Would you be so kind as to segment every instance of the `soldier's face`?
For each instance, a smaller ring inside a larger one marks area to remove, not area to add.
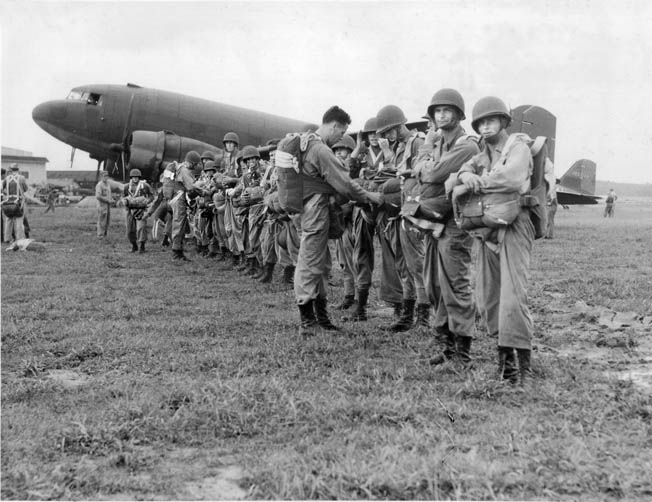
[[[351,152],[350,152],[348,148],[337,148],[334,152],[337,157],[343,161],[346,161],[349,157]]]
[[[254,157],[250,158],[249,158],[245,160],[248,169],[254,169],[258,167],[258,159]]]
[[[330,124],[329,131],[329,137],[324,139],[329,147],[337,143],[343,136],[348,128],[348,125],[341,124],[335,121]]]
[[[230,141],[225,141],[224,144],[226,151],[230,153],[233,152],[236,144],[234,142]]]
[[[491,116],[480,120],[478,126],[478,130],[480,134],[487,142],[492,143],[498,136],[502,128],[500,117],[496,116]]]
[[[373,133],[369,133],[368,135],[368,139],[371,146],[377,147],[378,145],[378,136],[375,132]]]
[[[436,106],[433,114],[435,123],[438,128],[444,130],[450,130],[456,127],[458,123],[458,116],[457,112],[454,108],[450,106],[443,105],[441,106]]]
[[[398,127],[393,127],[391,129],[380,134],[381,137],[387,140],[391,143],[394,143],[398,138]]]

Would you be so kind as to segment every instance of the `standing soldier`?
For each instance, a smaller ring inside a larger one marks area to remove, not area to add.
[[[110,208],[113,203],[111,192],[111,188],[107,171],[100,171],[100,180],[97,184],[95,190],[95,194],[97,201],[97,213],[98,217],[97,224],[97,236],[101,239],[107,236],[107,234],[110,222]]]
[[[21,240],[26,238],[24,226],[24,217],[25,193],[28,189],[27,183],[25,177],[19,173],[19,166],[15,163],[10,166],[11,173],[2,180],[2,211],[6,220],[4,240],[10,243],[8,250],[17,249],[16,241]]]
[[[487,325],[490,335],[498,334],[499,372],[503,378],[513,381],[518,377],[515,367],[515,351],[517,356],[521,384],[531,376],[530,364],[533,323],[529,312],[527,298],[527,282],[531,251],[534,239],[534,228],[527,208],[523,207],[511,224],[483,234],[483,239],[476,239],[478,249],[476,291],[478,308]],[[498,98],[490,96],[480,99],[473,108],[472,128],[484,139],[485,149],[464,164],[452,182],[457,184],[453,191],[454,200],[465,192],[484,194],[507,200],[529,192],[533,163],[527,136],[519,133],[509,135],[506,130],[512,120],[505,103]]]
[[[615,203],[617,199],[617,196],[614,189],[610,188],[608,193],[606,197],[606,202],[604,214],[604,217],[612,218],[614,215],[614,211]]]
[[[198,184],[209,194],[198,198],[196,217],[197,250],[200,255],[210,256],[210,252],[209,247],[214,238],[212,225],[214,217],[212,195],[214,190],[213,185],[213,177],[216,172],[215,162],[211,160],[204,162],[204,166]]]
[[[126,231],[127,237],[132,246],[131,252],[145,253],[145,244],[147,237],[147,217],[146,215],[147,207],[153,198],[153,193],[151,188],[145,180],[141,180],[141,171],[133,168],[130,172],[130,182],[123,187],[123,192],[126,214]]]
[[[424,247],[423,236],[417,231],[406,224],[402,224],[400,216],[389,217],[383,227],[383,238],[387,240],[384,247],[388,252],[383,253],[383,270],[393,268],[397,270],[402,293],[400,318],[388,328],[395,332],[405,331],[411,328],[414,318],[414,309],[417,302],[421,305],[428,305],[423,278]],[[411,171],[424,139],[418,133],[408,130],[405,125],[407,119],[399,106],[387,105],[377,113],[377,131],[380,136],[379,143],[383,154],[385,166],[392,166],[400,180],[401,190],[405,194],[414,184]],[[429,309],[420,309],[421,316],[429,316]]]
[[[441,210],[442,217],[437,221],[445,225],[441,234],[436,239],[431,232],[426,235],[426,264],[424,275],[427,285],[437,285],[440,291],[435,308],[435,329],[445,337],[445,349],[443,353],[431,359],[431,364],[440,364],[450,359],[457,353],[463,363],[470,363],[470,349],[475,330],[475,311],[470,281],[472,239],[467,232],[458,228],[445,198],[445,182],[451,174],[459,171],[463,164],[479,152],[476,139],[465,134],[460,122],[466,118],[464,100],[457,90],[444,88],[435,93],[426,112],[436,127],[430,131],[420,152],[415,170],[419,184],[418,194],[422,202],[430,200],[443,199],[445,208]]]
[[[240,203],[243,209],[247,208],[243,214],[246,231],[244,244],[247,263],[245,274],[255,276],[260,272],[262,267],[262,260],[260,236],[265,218],[265,207],[263,203],[261,182],[264,173],[261,172],[260,155],[256,147],[250,145],[243,147],[242,154],[245,170],[239,183],[236,187],[236,194],[240,193]]]
[[[184,162],[176,166],[173,164],[169,165],[164,172],[168,182],[171,196],[170,201],[173,216],[172,223],[172,248],[175,260],[190,261],[184,254],[183,249],[183,240],[190,227],[189,222],[189,210],[188,197],[198,193],[203,193],[200,185],[196,183],[192,173],[196,166],[201,163],[200,155],[195,151],[191,151],[186,154]]]
[[[52,187],[48,190],[47,197],[47,206],[44,212],[44,214],[49,212],[51,210],[54,214],[55,210],[55,204],[56,196],[55,191]]]
[[[328,330],[337,330],[328,317],[327,306],[327,282],[331,264],[328,240],[330,222],[329,205],[331,197],[337,193],[344,195],[345,199],[377,204],[382,203],[382,196],[365,190],[352,180],[330,148],[341,139],[351,121],[349,114],[335,105],[326,111],[314,138],[309,141],[302,162],[302,168],[305,175],[303,197],[303,210],[301,214],[301,240],[294,280],[294,288],[301,319],[300,332],[303,336],[313,334],[318,327]],[[281,160],[277,151],[277,163]]]
[[[220,165],[221,169],[221,172],[235,172],[237,168],[237,157],[239,146],[239,137],[237,133],[233,132],[227,132],[223,139],[224,153],[222,161]]]

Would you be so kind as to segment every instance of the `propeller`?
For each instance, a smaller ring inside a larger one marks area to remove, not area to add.
[[[74,157],[76,152],[76,148],[74,147],[72,147],[70,159],[70,169],[74,168],[73,167],[73,165]]]

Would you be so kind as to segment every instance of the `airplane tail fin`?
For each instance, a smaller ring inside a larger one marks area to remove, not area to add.
[[[587,159],[582,159],[575,162],[561,178],[558,183],[566,188],[576,191],[582,194],[591,195],[595,195],[596,181],[596,163]]]

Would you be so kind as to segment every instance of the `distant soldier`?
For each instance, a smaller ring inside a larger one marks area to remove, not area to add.
[[[604,214],[604,218],[605,217],[613,218],[615,211],[615,203],[617,199],[617,196],[614,189],[612,187],[608,193],[606,197],[606,202]]]
[[[0,238],[2,241],[2,243],[5,243],[5,217],[3,212],[0,212]],[[5,168],[1,168],[1,179],[3,182],[6,176],[6,170]],[[2,201],[4,201],[4,194],[2,194]]]
[[[314,138],[310,140],[302,160],[302,168],[310,183],[304,181],[303,208],[301,215],[301,242],[294,280],[294,288],[301,319],[300,330],[301,335],[312,335],[317,327],[328,330],[337,330],[328,317],[327,306],[327,281],[331,266],[331,260],[328,244],[328,237],[330,224],[329,205],[331,197],[335,194],[342,194],[346,199],[376,204],[382,203],[382,196],[363,189],[349,177],[345,169],[330,148],[342,138],[351,121],[349,114],[335,105],[326,111]]]
[[[429,305],[423,280],[424,244],[423,235],[403,223],[397,213],[394,217],[387,213],[379,227],[383,252],[383,270],[385,279],[393,283],[390,288],[401,295],[401,314],[398,320],[390,326],[389,330],[396,332],[405,331],[411,328],[414,320],[414,310],[417,302],[421,305]],[[377,131],[380,136],[379,145],[383,153],[385,167],[391,166],[400,180],[401,191],[404,195],[413,186],[412,167],[416,161],[419,149],[424,140],[423,136],[406,128],[407,119],[399,106],[387,105],[377,113]],[[422,311],[424,315],[429,315],[429,310]],[[399,298],[394,298],[393,303]]]
[[[217,171],[214,161],[208,161],[204,163],[203,170],[199,182],[203,189],[207,191],[207,195],[199,197],[197,207],[196,220],[197,247],[199,255],[210,256],[210,247],[214,237],[214,233],[213,220],[215,216],[213,209],[214,205],[212,197],[214,191],[213,178]]]
[[[125,209],[126,234],[128,239],[132,246],[131,252],[137,251],[141,254],[145,253],[145,245],[147,238],[147,208],[153,198],[153,193],[151,187],[146,181],[141,179],[142,175],[140,169],[132,169],[129,175],[131,180],[123,188],[123,197]]]
[[[431,220],[442,225],[437,235],[432,232],[425,232],[424,279],[431,299],[435,299],[435,330],[446,339],[444,352],[430,359],[431,364],[440,364],[454,357],[465,364],[470,362],[470,351],[475,329],[475,309],[471,286],[471,260],[472,239],[467,232],[458,228],[446,196],[445,183],[451,174],[458,172],[462,165],[479,152],[476,138],[467,135],[461,125],[461,121],[465,120],[465,103],[460,93],[453,89],[446,88],[436,91],[426,112],[435,126],[430,130],[422,147],[415,168],[417,183],[417,195],[422,204],[433,203],[430,207],[442,216]]]
[[[110,210],[113,200],[111,193],[111,187],[109,183],[108,171],[100,171],[100,179],[95,188],[95,194],[97,201],[97,236],[101,239],[106,238],[110,222]]]
[[[2,212],[6,220],[5,227],[4,240],[10,243],[9,250],[13,249],[17,249],[16,241],[26,238],[24,226],[24,219],[25,193],[28,189],[26,179],[20,174],[18,165],[14,163],[10,168],[10,173],[2,181]]]
[[[498,334],[499,373],[502,378],[513,381],[520,375],[520,383],[525,383],[531,376],[531,351],[533,324],[528,307],[527,292],[528,271],[534,238],[534,230],[528,208],[522,207],[513,223],[500,228],[490,229],[476,240],[477,248],[477,262],[476,295],[477,305],[483,319],[486,323],[490,335]],[[451,182],[459,184],[452,190],[454,199],[466,192],[491,195],[496,199],[495,204],[502,200],[509,200],[529,192],[533,163],[527,136],[519,133],[509,135],[506,130],[511,121],[509,110],[503,101],[495,97],[484,97],[474,105],[472,126],[482,137],[485,146],[484,150],[465,163]],[[515,366],[515,351],[518,358],[518,372]]]
[[[47,206],[44,212],[44,214],[49,212],[50,210],[54,213],[55,212],[55,208],[56,194],[54,189],[50,188],[48,191],[46,200]]]

